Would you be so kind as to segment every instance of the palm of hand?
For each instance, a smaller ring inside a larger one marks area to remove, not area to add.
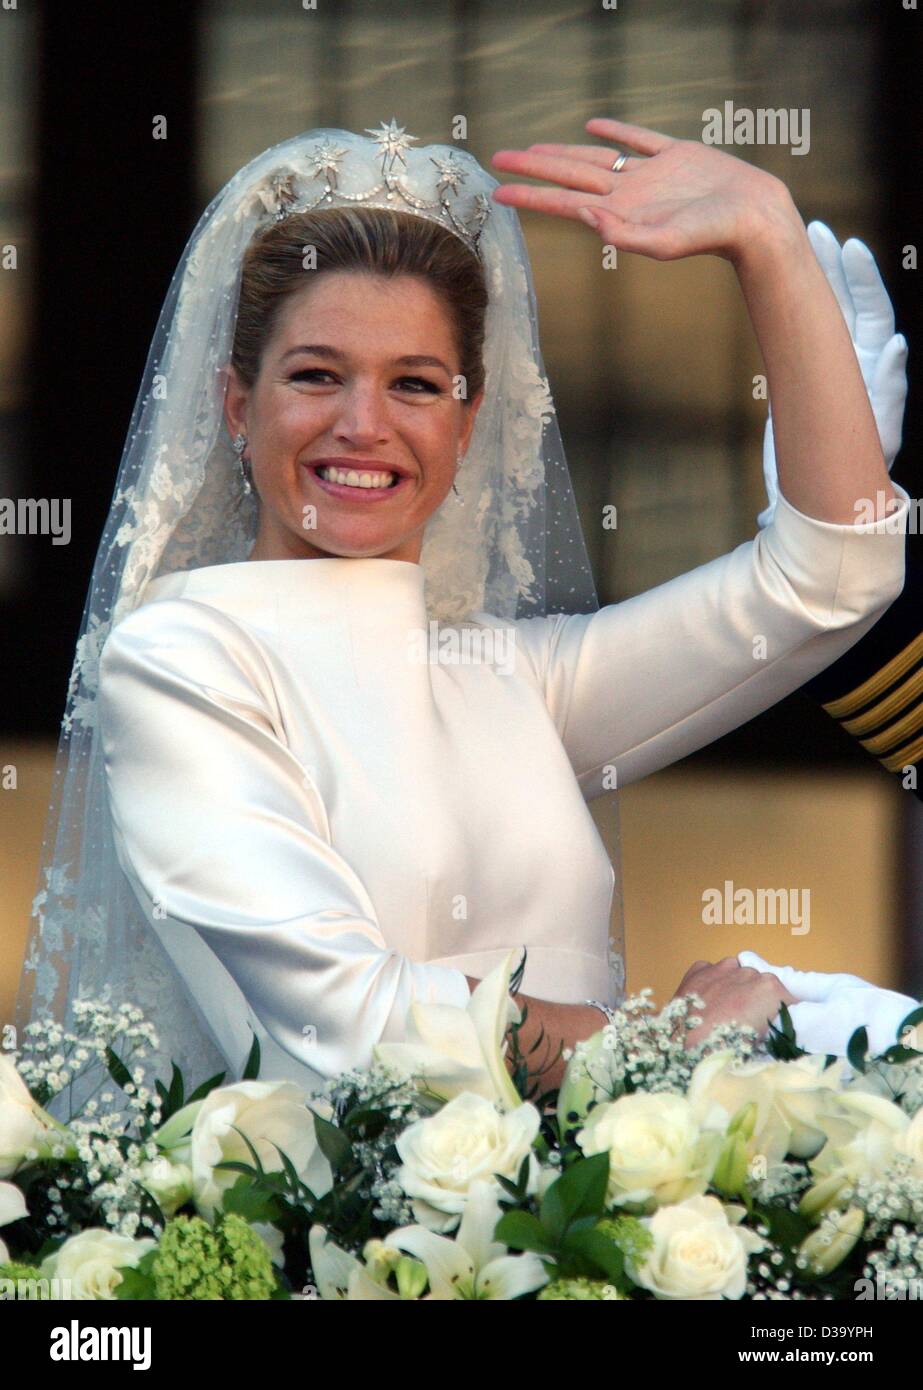
[[[678,141],[651,158],[626,167],[614,190],[594,205],[594,210],[604,209],[617,220],[659,234],[648,239],[646,253],[653,258],[665,260],[732,249],[748,217],[747,179],[740,176],[741,161],[687,141]]]
[[[554,181],[561,186],[549,188],[508,183],[493,192],[496,202],[576,219],[585,207],[597,214],[599,230],[609,243],[662,261],[711,252],[731,259],[748,244],[754,227],[765,217],[783,185],[764,172],[729,154],[693,141],[676,140],[648,129],[604,119],[587,122],[587,130],[641,151],[647,158],[628,157],[618,172],[612,170],[614,150],[598,146],[537,144],[524,151],[498,151],[491,161],[500,169]]]

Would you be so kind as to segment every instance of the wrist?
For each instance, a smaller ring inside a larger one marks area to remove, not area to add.
[[[585,1007],[593,1010],[598,1017],[599,1021],[595,1024],[597,1032],[601,1028],[612,1022],[614,1017],[614,1010],[607,1004],[603,1001],[592,999],[584,1001]]]
[[[727,256],[742,280],[753,273],[762,274],[783,263],[790,270],[793,257],[809,253],[813,259],[813,250],[803,221],[786,185],[780,180],[768,175],[764,197],[751,206],[748,216],[735,245]]]

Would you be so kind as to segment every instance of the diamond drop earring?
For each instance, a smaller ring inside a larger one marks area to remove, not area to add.
[[[452,488],[461,504],[464,505],[463,500],[460,495],[453,479]],[[457,468],[460,467],[462,460],[462,455],[460,452],[457,456]]]
[[[236,452],[242,480],[242,491],[245,496],[249,496],[252,491],[252,475],[249,465],[249,460],[244,459],[244,451],[247,442],[246,437],[243,433],[238,433],[233,442],[233,447]]]

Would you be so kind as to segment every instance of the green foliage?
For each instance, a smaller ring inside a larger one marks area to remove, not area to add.
[[[259,1041],[256,1035],[254,1034],[252,1046],[242,1075],[242,1080],[253,1080],[258,1079],[261,1061],[261,1051]]]
[[[577,1158],[545,1191],[537,1212],[521,1209],[505,1212],[496,1226],[495,1238],[514,1250],[533,1251],[542,1257],[546,1269],[556,1280],[582,1278],[603,1279],[625,1293],[633,1286],[625,1273],[625,1251],[636,1248],[645,1234],[639,1222],[624,1217],[622,1224],[604,1219],[609,1169],[608,1153]]]
[[[856,1072],[862,1073],[866,1072],[866,1060],[868,1055],[869,1041],[866,1027],[860,1027],[853,1032],[847,1045],[846,1056],[849,1063]]]
[[[788,1007],[783,1001],[779,1009],[782,1025],[781,1030],[770,1021],[766,1044],[767,1050],[774,1059],[782,1061],[794,1060],[809,1053],[797,1044],[795,1030]]]

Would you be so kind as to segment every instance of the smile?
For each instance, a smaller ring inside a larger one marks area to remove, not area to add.
[[[380,502],[405,490],[413,480],[408,476],[379,470],[360,470],[352,468],[339,468],[329,465],[305,465],[306,469],[324,491],[335,497],[363,503]]]

